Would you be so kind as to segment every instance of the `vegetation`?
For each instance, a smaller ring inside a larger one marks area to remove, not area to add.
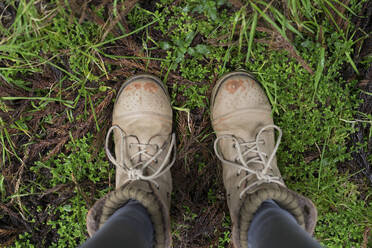
[[[361,112],[360,107],[371,101],[370,88],[363,88],[366,72],[370,66],[371,55],[367,53],[369,33],[361,23],[370,21],[371,4],[364,0],[288,0],[280,1],[198,0],[176,1],[164,0],[139,2],[135,0],[90,1],[72,0],[5,0],[0,5],[0,157],[1,164],[0,191],[2,201],[0,208],[0,243],[15,247],[76,247],[87,238],[85,215],[95,201],[114,188],[114,167],[108,163],[103,150],[103,141],[110,122],[112,107],[116,92],[127,77],[138,72],[147,72],[159,76],[169,88],[176,117],[175,130],[178,136],[178,157],[173,169],[174,193],[172,199],[172,227],[175,247],[229,247],[231,226],[222,183],[221,170],[213,153],[214,136],[209,119],[209,96],[215,82],[224,73],[240,69],[248,70],[260,81],[272,104],[275,123],[283,129],[283,139],[277,155],[279,165],[285,181],[290,188],[311,198],[317,206],[319,218],[314,236],[326,247],[369,247],[372,243],[371,237],[372,219],[371,183],[367,178],[369,168],[358,167],[356,155],[364,152],[367,163],[372,164],[372,112]],[[365,130],[359,138],[357,143],[354,136]]]

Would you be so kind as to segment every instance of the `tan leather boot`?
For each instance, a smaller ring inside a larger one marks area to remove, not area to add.
[[[282,133],[280,128],[274,125],[271,113],[271,106],[263,90],[251,75],[244,72],[234,72],[226,75],[219,80],[213,90],[211,102],[211,113],[212,125],[217,136],[214,146],[217,157],[222,161],[223,171],[223,179],[226,190],[228,205],[232,222],[232,240],[235,247],[247,247],[247,234],[249,226],[254,214],[263,201],[273,199],[283,208],[289,211],[297,220],[300,225],[312,234],[315,226],[317,213],[315,206],[310,200],[288,189],[285,185],[278,169],[275,154],[278,148]],[[274,129],[278,131],[278,137],[275,143]]]
[[[155,232],[155,247],[171,247],[171,238],[169,212],[172,187],[171,175],[169,170],[175,160],[175,136],[172,132],[172,110],[168,93],[160,80],[152,75],[137,75],[127,80],[120,89],[113,109],[113,126],[109,129],[106,139],[106,152],[110,160],[116,167],[116,190],[96,202],[89,212],[87,218],[88,235],[92,236],[118,208],[122,207],[129,199],[137,200],[146,208],[151,218]],[[115,147],[115,158],[108,149],[108,141],[113,132]]]

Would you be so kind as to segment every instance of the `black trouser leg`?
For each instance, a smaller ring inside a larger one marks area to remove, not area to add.
[[[153,232],[154,232],[151,220],[147,211],[138,201],[131,200],[124,206],[116,211],[98,231],[94,236],[86,241],[81,247],[84,248],[102,248],[100,247],[109,248],[149,248],[153,246]]]
[[[302,228],[298,224],[294,217],[288,212],[282,208],[272,200],[269,200],[264,202],[256,212],[248,231],[248,248],[321,248],[320,244],[315,240]]]

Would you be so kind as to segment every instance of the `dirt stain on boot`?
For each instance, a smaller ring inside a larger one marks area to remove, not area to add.
[[[129,84],[129,85],[125,87],[124,91],[131,91],[135,89],[137,90],[141,88],[141,84],[139,83],[132,83],[134,84]]]
[[[238,80],[230,80],[230,81],[226,83],[225,88],[230,94],[231,94],[235,93],[241,86],[244,90],[245,89],[244,84],[243,86],[244,81],[240,79]]]
[[[138,89],[137,90],[141,88],[141,84],[139,83],[135,83],[132,85],[136,88],[134,89]]]
[[[144,89],[149,92],[151,93],[155,93],[158,89],[157,85],[155,83],[151,82],[148,82],[144,84]]]
[[[130,91],[134,89],[135,88],[131,85],[129,85],[125,87],[124,90],[125,91]]]

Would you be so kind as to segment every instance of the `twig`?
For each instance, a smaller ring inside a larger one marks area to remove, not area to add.
[[[71,173],[71,176],[72,180],[74,183],[78,191],[84,199],[88,208],[93,205],[92,204],[92,203],[90,199],[89,198],[81,188],[76,179],[73,173]]]
[[[366,228],[363,234],[363,239],[362,248],[367,248],[368,246],[369,232],[370,234],[371,229],[370,227],[366,227]]]
[[[77,23],[81,24],[85,18],[86,14],[86,9],[89,2],[90,4],[91,0],[86,0],[88,1],[84,1],[82,8],[81,15],[79,19],[79,22]]]

